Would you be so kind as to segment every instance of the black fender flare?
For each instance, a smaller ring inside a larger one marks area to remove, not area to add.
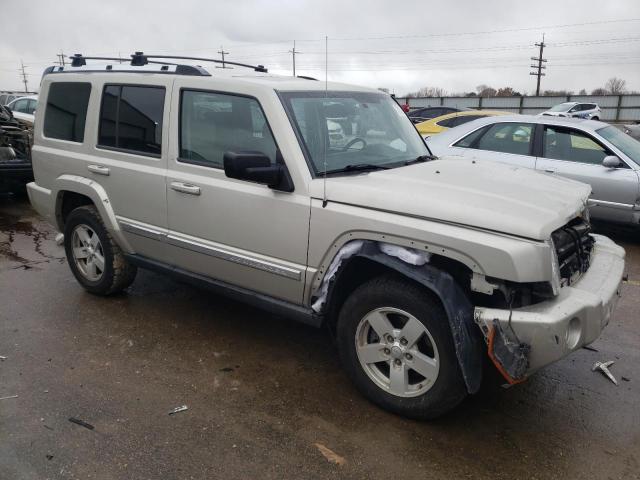
[[[478,391],[482,382],[483,360],[483,343],[481,333],[474,321],[474,308],[467,295],[452,275],[427,263],[421,266],[412,265],[392,256],[382,253],[376,241],[364,241],[361,250],[341,265],[331,282],[327,297],[327,304],[331,304],[335,286],[339,284],[340,275],[344,270],[346,265],[355,258],[365,258],[382,265],[421,284],[435,294],[440,300],[446,312],[450,327],[458,361],[465,383],[468,392],[472,394]]]

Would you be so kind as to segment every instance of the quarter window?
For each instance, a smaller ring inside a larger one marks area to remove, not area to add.
[[[55,82],[50,85],[45,110],[43,133],[45,137],[82,143],[84,139],[85,123],[91,88],[91,83],[65,82]]]
[[[498,123],[491,126],[481,138],[476,142],[476,149],[485,150],[522,155],[529,155],[533,129],[532,124],[504,123]]]
[[[579,131],[570,129],[549,126],[545,126],[544,136],[543,155],[545,158],[570,161],[591,164],[601,164],[604,158],[610,154],[608,151],[588,135]]]
[[[162,132],[165,92],[164,87],[147,86],[105,85],[103,93],[99,129],[98,146],[108,147],[157,156],[161,154]]]
[[[249,151],[264,153],[275,165],[277,147],[264,114],[257,100],[249,97],[227,94],[199,91],[183,90],[181,94],[180,129],[180,161],[218,168],[222,168],[224,153],[230,151],[236,152]]]

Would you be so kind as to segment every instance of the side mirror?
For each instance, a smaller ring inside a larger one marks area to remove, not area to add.
[[[249,181],[269,186],[270,188],[285,191],[293,191],[293,184],[284,165],[278,163],[273,165],[268,156],[260,152],[246,151],[248,152],[234,152],[228,151],[223,154],[224,170],[227,177],[236,179]]]
[[[602,165],[607,168],[616,168],[621,166],[622,164],[621,160],[616,156],[612,155],[605,157],[602,162]]]
[[[11,106],[10,108],[8,105],[4,105],[4,108],[10,112],[12,112]]]

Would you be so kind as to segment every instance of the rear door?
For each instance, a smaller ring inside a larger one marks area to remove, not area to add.
[[[284,122],[268,122],[269,115],[283,115],[281,105],[275,94],[268,95],[247,85],[224,91],[205,89],[211,84],[203,83],[203,89],[194,88],[194,80],[176,79],[173,104],[174,118],[179,127],[174,135],[167,179],[167,191],[169,231],[168,240],[171,262],[180,268],[247,289],[295,303],[302,303],[307,256],[310,204],[308,195],[296,192],[282,192],[257,183],[228,178],[223,169],[224,153],[230,151],[247,151],[260,152],[268,156],[272,162],[286,162],[287,151],[279,148],[288,142],[278,137],[278,127],[282,131]]]
[[[592,205],[590,211],[593,218],[626,223],[632,221],[632,210],[639,193],[638,175],[624,162],[620,168],[609,168],[602,166],[604,157],[615,154],[588,133],[573,128],[545,125],[543,134],[540,138],[540,156],[537,160],[537,169],[550,174],[562,176],[592,185],[592,194],[589,201]]]
[[[453,146],[464,150],[464,156],[470,158],[495,161],[528,168],[535,168],[535,158],[532,154],[534,125],[529,123],[511,122],[498,122],[473,132],[456,142]]]
[[[146,79],[139,84],[109,82],[96,85],[99,95],[99,102],[94,111],[98,111],[97,126],[94,122],[93,150],[84,163],[84,174],[104,187],[108,194],[111,204],[126,238],[137,254],[163,261],[166,256],[166,245],[164,241],[167,229],[166,187],[165,183],[168,141],[167,137],[172,77],[157,75]]]

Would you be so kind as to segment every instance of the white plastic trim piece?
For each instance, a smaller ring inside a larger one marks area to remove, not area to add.
[[[332,261],[324,276],[319,290],[320,294],[316,300],[312,305],[312,309],[316,312],[320,312],[326,300],[331,279],[333,278],[343,261],[358,253],[362,247],[364,242],[361,240],[356,240],[347,243],[340,249]]]
[[[431,254],[427,252],[423,252],[413,248],[403,247],[387,243],[380,243],[379,246],[381,251],[386,254],[398,258],[406,263],[417,266],[422,266],[429,262]]]
[[[340,249],[332,261],[324,276],[319,290],[319,294],[316,300],[311,307],[315,312],[320,312],[326,300],[331,279],[335,276],[343,261],[357,254],[365,242],[361,240],[355,240],[347,243]],[[417,266],[422,266],[429,262],[431,254],[427,252],[422,252],[416,249],[394,245],[386,243],[379,243],[380,250],[387,255],[396,257],[406,263]]]

